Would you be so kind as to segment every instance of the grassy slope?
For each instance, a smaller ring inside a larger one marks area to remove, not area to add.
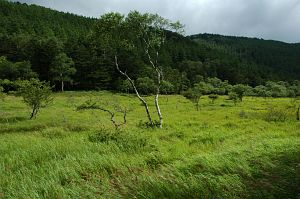
[[[43,109],[37,119],[28,121],[29,109],[22,103],[21,99],[10,96],[0,106],[0,198],[156,198],[294,198],[299,197],[299,180],[300,124],[293,120],[293,113],[289,114],[289,120],[285,122],[268,122],[264,120],[266,109],[271,105],[285,109],[290,105],[290,99],[276,99],[246,98],[244,102],[236,106],[222,97],[214,104],[210,104],[207,98],[203,99],[201,111],[197,112],[189,101],[180,96],[163,96],[161,100],[162,108],[165,118],[165,126],[163,130],[138,127],[139,121],[145,119],[144,109],[133,96],[112,95],[111,93],[69,93],[57,94],[53,105],[49,108]],[[75,106],[91,97],[109,100],[117,98],[121,103],[129,105],[134,110],[128,114],[128,125],[118,134],[114,132],[107,114],[96,111],[75,112]]]

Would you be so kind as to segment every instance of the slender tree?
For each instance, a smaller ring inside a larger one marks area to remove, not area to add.
[[[242,102],[243,98],[245,94],[249,89],[251,87],[241,84],[237,84],[233,86],[231,92],[237,93],[236,94],[237,96],[240,101]]]
[[[129,25],[133,29],[136,36],[139,40],[148,60],[148,61],[154,70],[156,74],[156,83],[155,104],[156,108],[159,119],[159,125],[162,129],[163,122],[163,118],[159,104],[159,100],[160,88],[163,81],[163,71],[162,67],[159,62],[160,52],[166,41],[166,31],[174,31],[178,33],[183,33],[183,26],[179,22],[173,23],[166,19],[156,14],[141,14],[137,11],[133,11],[128,14],[127,20]]]
[[[145,108],[150,125],[154,126],[155,124],[150,113],[147,102],[144,98],[140,96],[139,92],[132,78],[127,74],[126,70],[121,70],[119,63],[119,55],[125,52],[135,54],[144,53],[140,56],[146,56],[147,61],[152,67],[156,74],[155,104],[157,113],[159,118],[159,127],[162,128],[163,122],[163,117],[160,109],[158,100],[160,92],[160,88],[163,77],[163,71],[161,66],[159,63],[160,51],[164,44],[166,39],[166,30],[172,30],[179,31],[183,29],[179,22],[173,23],[157,15],[149,14],[140,14],[137,10],[129,13],[127,17],[124,16],[118,13],[111,13],[103,15],[99,20],[94,31],[94,36],[96,40],[104,49],[104,54],[113,54],[116,68],[130,83],[138,98],[143,104]]]
[[[64,89],[64,83],[67,82],[72,82],[72,78],[70,77],[76,73],[76,69],[72,66],[74,66],[74,63],[72,59],[68,57],[65,53],[60,53],[60,54],[56,56],[52,64],[51,71],[51,72],[53,75],[53,80],[55,81],[59,81],[61,84],[61,90],[63,93]]]
[[[212,85],[204,82],[200,82],[196,84],[195,84],[193,88],[188,89],[187,91],[183,92],[184,97],[185,97],[194,103],[196,107],[197,111],[199,111],[199,105],[201,96],[208,94],[212,91],[213,88]]]
[[[194,88],[189,88],[188,90],[183,92],[183,96],[189,100],[194,103],[195,106],[197,111],[199,111],[199,105],[200,99],[202,95],[199,91],[198,93]]]

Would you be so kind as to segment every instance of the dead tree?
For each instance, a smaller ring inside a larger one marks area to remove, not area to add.
[[[127,118],[127,114],[130,110],[128,108],[119,106],[115,106],[113,110],[107,109],[109,108],[104,108],[103,106],[99,105],[95,102],[93,102],[90,100],[77,107],[77,110],[89,110],[87,109],[100,110],[106,112],[110,115],[110,120],[114,126],[117,131],[121,126],[122,126],[126,125],[127,121],[126,116]],[[121,122],[117,122],[116,119],[116,113],[121,113],[122,115],[123,121]]]

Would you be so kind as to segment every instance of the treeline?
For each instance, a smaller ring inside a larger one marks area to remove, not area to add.
[[[76,90],[90,90],[100,89],[126,91],[126,84],[116,69],[110,55],[103,53],[104,51],[92,35],[97,20],[67,13],[60,12],[34,5],[15,3],[0,0],[0,56],[2,60],[0,66],[0,78],[11,80],[29,78],[33,76],[48,81],[55,85],[57,90],[61,89],[62,79],[58,78],[59,72],[56,66],[59,59],[62,66],[66,62],[72,63],[69,68],[74,68],[71,73],[65,75],[64,82],[67,89]],[[166,93],[180,93],[193,87],[202,78],[216,77],[223,80],[227,80],[229,84],[246,84],[252,86],[264,85],[269,81],[286,81],[288,85],[293,85],[293,80],[300,79],[299,57],[295,56],[298,48],[288,44],[272,45],[274,42],[247,39],[245,43],[243,39],[228,39],[232,42],[218,42],[223,40],[227,41],[226,37],[220,37],[217,42],[211,39],[218,36],[210,36],[206,38],[201,36],[186,37],[167,31],[167,40],[160,53],[159,62],[163,69],[165,87],[169,89]],[[144,86],[144,93],[152,93],[146,85],[154,81],[154,76],[146,56],[136,56],[143,53],[129,54],[125,52],[120,55],[121,64],[141,88]],[[278,55],[274,62],[274,56],[265,56],[263,50],[255,51],[263,46],[271,50],[271,54]],[[31,72],[29,76],[25,77],[22,72],[11,72],[21,70],[22,66],[26,70]],[[244,51],[240,46],[245,44],[247,49],[253,50]],[[248,47],[253,42],[254,47]],[[259,60],[259,56],[264,57]],[[253,53],[254,58],[250,57]]]
[[[283,81],[273,82],[275,81],[268,81],[264,84],[253,87],[243,84],[230,84],[227,80],[223,81],[217,77],[203,79],[203,77],[197,77],[199,78],[197,83],[181,92],[181,94],[186,95],[192,95],[192,93],[200,95],[230,95],[230,93],[234,93],[238,95],[239,100],[242,100],[243,96],[271,97],[295,97],[300,96],[300,80],[295,80],[291,83]],[[138,78],[136,82],[136,86],[140,92],[147,95],[155,93],[155,83],[152,79],[148,78]],[[167,81],[164,81],[161,86],[161,94],[172,94],[176,93],[173,84]],[[120,85],[120,91],[124,92],[133,93],[132,87],[126,79]]]

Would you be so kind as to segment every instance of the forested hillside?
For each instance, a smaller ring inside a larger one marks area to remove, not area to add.
[[[34,5],[30,5],[18,3],[10,3],[6,1],[0,1],[0,33],[10,35],[16,35],[20,34],[25,35],[47,37],[56,37],[62,40],[64,40],[76,37],[81,37],[86,35],[94,24],[95,23],[95,19],[78,16],[70,13],[65,13],[56,11],[46,8]]]
[[[190,36],[190,38],[196,41],[201,45],[205,45],[220,52],[222,55],[222,52],[228,55],[225,59],[230,59],[230,57],[236,58],[240,63],[239,65],[243,67],[243,64],[246,64],[250,73],[251,69],[254,72],[250,78],[254,78],[257,82],[258,80],[256,74],[263,78],[278,79],[299,79],[300,69],[300,44],[290,44],[282,42],[276,41],[253,38],[239,37],[227,36],[208,34],[199,34],[197,35]],[[259,71],[264,72],[259,74],[254,73]]]
[[[68,13],[64,13],[34,5],[15,3],[0,0],[0,55],[5,57],[12,62],[29,61],[33,71],[37,73],[39,79],[51,81],[54,85],[57,82],[50,71],[56,56],[64,53],[73,60],[76,71],[66,88],[73,89],[98,89],[119,90],[122,85],[122,80],[112,61],[103,56],[103,51],[91,36],[96,20]],[[214,35],[198,35],[187,37],[168,32],[167,42],[160,55],[160,63],[164,69],[164,78],[174,86],[174,92],[178,93],[192,86],[201,79],[209,77],[217,77],[223,80],[227,80],[231,83],[242,83],[254,86],[262,84],[269,80],[278,80],[291,81],[300,78],[300,46],[279,42],[254,39],[229,37]],[[125,59],[121,64],[127,68],[133,79],[148,77],[152,76],[146,61],[146,57],[141,57],[131,54],[124,54]],[[2,70],[2,78],[9,78],[5,76],[5,70]]]

